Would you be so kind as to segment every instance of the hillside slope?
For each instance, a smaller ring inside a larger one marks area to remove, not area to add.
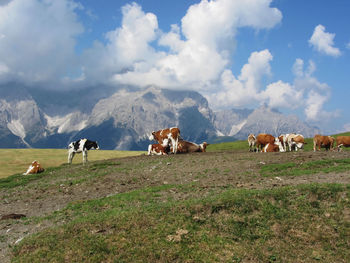
[[[26,214],[26,220],[0,220],[1,262],[7,262],[10,258],[9,246],[24,237],[24,241],[19,241],[13,252],[16,260],[29,261],[43,260],[72,261],[84,261],[88,260],[105,261],[118,259],[125,262],[148,261],[159,262],[176,260],[193,262],[208,259],[213,262],[231,260],[265,262],[273,258],[286,262],[290,261],[309,262],[318,258],[323,262],[347,262],[350,258],[349,245],[346,241],[349,230],[349,190],[350,178],[348,173],[350,152],[321,152],[275,153],[271,154],[249,153],[245,150],[223,151],[183,155],[157,156],[141,156],[93,162],[86,166],[76,165],[48,169],[45,173],[26,177],[16,176],[0,181],[0,195],[3,204],[0,208],[0,216],[12,213]],[[215,236],[208,235],[205,229],[209,229]],[[330,237],[333,245],[329,248]]]

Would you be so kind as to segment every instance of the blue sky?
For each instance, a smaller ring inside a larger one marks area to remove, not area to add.
[[[255,107],[265,104],[278,109],[287,114],[295,114],[309,123],[321,127],[325,133],[350,131],[349,109],[350,41],[350,0],[226,0],[206,1],[184,0],[170,1],[148,0],[133,1],[61,0],[0,0],[0,83],[16,81],[35,86],[56,89],[71,89],[98,84],[120,85],[125,84],[143,87],[150,85],[173,89],[191,89],[199,92],[207,98],[212,109]]]

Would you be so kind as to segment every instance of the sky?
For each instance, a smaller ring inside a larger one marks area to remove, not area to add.
[[[326,133],[350,131],[349,104],[350,92],[349,82],[350,74],[350,0],[231,0],[141,0],[137,1],[115,0],[0,0],[0,84],[16,81],[30,86],[51,89],[75,89],[103,84],[118,86],[133,85],[143,88],[152,85],[168,89],[197,91],[207,98],[210,107],[214,110],[237,108],[256,108],[264,104],[287,114],[293,114],[312,125],[318,126]]]

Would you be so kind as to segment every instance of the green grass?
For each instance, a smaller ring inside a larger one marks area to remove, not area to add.
[[[40,164],[46,169],[50,167],[56,167],[67,163],[67,150],[61,149],[0,149],[0,179],[12,175],[17,174],[21,174],[27,171],[30,164],[35,160],[39,161]],[[93,150],[89,151],[88,158],[89,161],[93,161],[139,155],[145,153],[144,151],[125,151],[103,150]],[[82,164],[82,154],[77,154],[73,160],[73,164]]]
[[[309,174],[316,174],[321,172],[326,173],[335,172],[344,172],[350,170],[350,159],[335,159],[333,160],[324,160],[305,162],[299,164],[295,163],[286,163],[268,164],[261,167],[260,172],[261,176],[295,176]]]
[[[195,190],[194,185],[182,186],[164,186],[147,188],[102,199],[75,203],[45,219],[67,222],[62,225],[48,229],[25,239],[13,249],[13,262],[188,262],[350,262],[350,246],[349,241],[350,225],[348,220],[344,218],[344,211],[349,210],[350,187],[335,184],[317,185],[308,185],[267,190],[243,190],[230,189],[222,193],[212,195],[206,198],[191,198],[183,199],[173,198],[163,199],[163,195],[171,196],[171,190],[184,194]]]
[[[58,167],[48,168],[45,172],[37,174],[31,174],[24,176],[21,174],[17,174],[0,179],[0,189],[8,189],[27,185],[30,183],[37,182],[43,190],[47,181],[47,186],[54,184],[59,185],[63,183],[67,183],[66,179],[69,178],[69,184],[76,184],[85,182],[89,181],[91,182],[98,177],[101,177],[108,174],[116,172],[120,172],[129,173],[127,172],[133,168],[129,167],[120,166],[120,162],[116,161],[108,160],[103,160],[90,163],[86,165],[78,165],[74,164],[70,165],[65,164]],[[43,178],[46,180],[39,180]]]
[[[236,141],[232,142],[226,142],[215,144],[211,144],[207,147],[207,151],[210,152],[219,151],[244,150],[248,150],[248,145],[247,141]]]

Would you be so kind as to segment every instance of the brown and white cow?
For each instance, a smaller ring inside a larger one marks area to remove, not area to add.
[[[197,144],[192,142],[186,141],[181,139],[180,141],[179,139],[177,153],[185,153],[202,152],[206,152],[206,148],[208,144],[209,145],[208,143],[204,142],[201,144]]]
[[[313,146],[314,153],[317,149],[320,150],[321,148],[321,147],[326,149],[327,150],[331,150],[333,149],[333,145],[335,141],[335,140],[333,137],[329,136],[321,136],[323,135],[316,134],[314,137],[313,141],[314,147]]]
[[[23,173],[23,175],[34,174],[40,173],[44,171],[44,168],[42,168],[39,162],[35,160],[36,161],[33,161],[31,165],[29,167],[25,173]]]
[[[168,145],[164,147],[163,145],[159,144],[150,144],[148,148],[148,155],[167,155],[169,151],[170,150]]]
[[[259,147],[262,152],[263,150],[263,148],[269,143],[273,145],[275,142],[275,137],[269,134],[263,133],[259,134],[258,134],[256,138],[256,143],[257,151],[259,151]]]
[[[298,151],[298,149],[302,149],[304,148],[304,144],[306,144],[305,140],[303,135],[299,134],[289,134],[287,137],[287,141],[289,149],[289,151],[293,151],[291,150],[295,149],[295,151]]]
[[[262,152],[285,152],[285,151],[281,142],[279,138],[280,137],[276,137],[274,143],[270,143],[266,144],[264,148],[263,147]]]
[[[173,149],[173,153],[177,153],[179,139],[181,138],[179,128],[175,127],[171,127],[173,128],[162,129],[164,130],[153,131],[150,137],[149,136],[149,140],[155,140],[164,147],[166,147],[169,143],[169,139],[170,141]]]
[[[282,134],[279,136],[278,137],[284,149],[284,151],[287,151],[287,147],[289,146],[288,143],[288,136],[291,134]]]
[[[273,144],[269,143],[267,144],[263,147],[262,152],[279,152],[280,150],[278,145],[277,144]]]
[[[350,136],[338,136],[336,139],[336,146],[338,150],[339,151],[340,151],[342,146],[346,147],[350,147]]]
[[[256,151],[256,140],[257,140],[254,134],[249,134],[248,139],[247,139],[249,147],[249,151],[252,152]]]

